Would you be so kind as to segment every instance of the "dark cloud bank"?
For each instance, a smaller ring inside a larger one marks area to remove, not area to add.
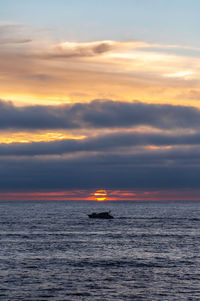
[[[199,166],[200,160],[200,156],[197,158],[192,158],[192,163],[188,158],[188,154],[182,154],[180,159],[178,152],[171,154],[164,153],[159,155],[154,154],[138,155],[113,155],[83,156],[71,159],[57,158],[45,159],[41,158],[5,159],[0,159],[0,166],[1,164],[0,175],[1,179],[0,184],[0,191],[33,191],[78,189],[99,189],[103,187],[105,189],[139,189],[150,190],[173,189],[199,189],[200,170]]]
[[[193,107],[179,106],[165,105],[147,104],[139,102],[134,102],[132,103],[106,100],[107,101],[99,101],[97,100],[90,103],[78,103],[70,105],[50,106],[39,106],[16,107],[10,102],[0,101],[0,129],[8,129],[12,128],[17,129],[61,129],[96,128],[123,128],[137,126],[149,126],[162,129],[183,128],[200,128],[200,110]]]
[[[21,129],[25,130],[46,129],[113,128],[121,128],[118,133],[103,134],[82,140],[67,140],[48,142],[4,144],[0,144],[0,191],[37,191],[79,189],[141,189],[146,190],[199,189],[200,171],[200,135],[199,131],[200,123],[200,110],[192,107],[134,103],[108,101],[96,101],[86,104],[80,103],[71,105],[55,106],[32,106],[20,108],[12,104],[1,101],[0,106],[0,129]],[[123,131],[140,125],[149,126],[163,131],[158,133],[152,132],[144,133]],[[147,146],[159,146],[159,149],[152,149]],[[181,134],[177,134],[176,129],[181,129]],[[192,129],[190,133],[182,131]]]

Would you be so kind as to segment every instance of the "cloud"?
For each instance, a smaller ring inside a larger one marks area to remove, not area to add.
[[[16,43],[17,44],[24,44],[28,43],[32,41],[32,39],[26,37],[25,38],[23,32],[24,34],[25,27],[21,25],[17,24],[6,23],[4,24],[0,24],[0,45],[3,46],[12,46],[12,43],[14,47]]]
[[[200,139],[200,134],[152,133],[137,133],[118,133],[106,134],[95,137],[91,137],[81,140],[66,140],[50,142],[30,143],[26,143],[0,144],[0,178],[1,176],[0,189],[1,192],[32,191],[54,191],[80,189],[88,190],[93,189],[98,189],[125,190],[139,190],[143,191],[195,189],[199,189],[200,163],[200,153],[199,149]],[[154,149],[147,147],[151,145],[161,146],[161,148]],[[162,148],[163,146],[170,146],[170,148]]]
[[[199,189],[200,165],[200,154],[196,153],[195,157],[190,157],[194,153],[186,152],[180,156],[180,151],[175,152],[165,151],[165,153],[160,154],[151,153],[147,154],[127,155],[122,154],[94,155],[89,154],[73,158],[34,158],[8,159],[4,158],[0,159],[1,168],[0,173],[1,180],[0,185],[0,191],[41,191],[52,190],[93,189],[127,189],[150,189],[154,190],[171,189]]]
[[[0,156],[30,156],[53,155],[74,154],[82,152],[98,152],[103,153],[110,152],[137,152],[137,147],[144,147],[140,152],[147,153],[151,152],[152,146],[158,146],[156,154],[159,156],[163,151],[162,147],[174,147],[174,151],[179,152],[179,156],[186,151],[190,147],[190,152],[194,151],[193,158],[195,153],[199,154],[197,146],[200,144],[200,133],[191,134],[147,133],[149,134],[141,133],[130,133],[118,132],[120,133],[115,133],[100,135],[96,137],[91,137],[83,139],[70,139],[58,140],[47,142],[16,143],[6,144],[0,144]],[[182,148],[186,146],[186,149]]]
[[[36,37],[39,33],[33,32],[33,29],[28,29],[13,25],[0,26],[0,62],[1,68],[0,72],[1,86],[0,98],[5,99],[13,99],[17,103],[26,104],[33,101],[39,103],[61,103],[65,101],[87,101],[98,98],[108,98],[132,100],[133,96],[137,99],[154,102],[164,102],[168,99],[173,102],[183,104],[183,99],[185,104],[190,104],[191,100],[187,93],[189,89],[199,91],[200,60],[192,55],[184,56],[175,51],[180,47],[176,45],[165,45],[151,44],[144,41],[121,41],[107,40],[87,42],[79,42],[65,41],[60,43]],[[185,95],[181,101],[179,95]],[[167,49],[171,49],[172,53],[170,55]],[[197,104],[194,99],[193,103]]]
[[[86,42],[71,42],[69,41],[60,43],[60,44],[53,46],[51,51],[48,55],[57,58],[85,57],[89,57],[98,56],[104,54],[118,54],[122,59],[124,52],[126,58],[131,58],[131,54],[136,50],[151,50],[158,51],[159,49],[166,50],[170,49],[173,50],[180,49],[184,49],[200,51],[200,48],[198,48],[176,45],[169,45],[153,44],[137,40],[123,41],[105,40],[100,41]],[[150,55],[152,56],[152,52]],[[140,52],[135,52],[138,53]]]
[[[0,102],[0,128],[19,128],[38,129],[51,127],[58,128],[78,128],[105,129],[122,128],[126,129],[133,126],[145,125],[165,130],[157,132],[130,132],[118,132],[89,137],[82,140],[76,140],[72,139],[53,142],[0,144],[0,175],[1,179],[0,186],[0,191],[36,191],[84,189],[127,189],[154,190],[187,189],[199,189],[200,155],[199,149],[200,139],[199,129],[200,111],[192,107],[147,104],[135,102],[134,103],[108,101],[94,101],[90,103],[81,103],[62,106],[39,106],[15,107],[12,103]],[[160,147],[156,149],[148,148],[149,144]],[[193,129],[184,133],[184,129]],[[181,129],[181,134],[174,129]],[[164,146],[170,146],[169,150]]]
[[[83,43],[67,42],[54,46],[52,50],[49,54],[44,55],[43,58],[64,58],[83,57],[91,57],[101,55],[110,51],[114,48],[115,44],[115,42],[111,41],[95,41],[97,42]]]
[[[89,103],[80,103],[52,106],[45,106],[39,105],[35,106],[17,107],[10,102],[0,101],[0,129],[78,129],[83,128],[87,129],[94,128],[125,128],[142,126],[146,126],[161,129],[182,129],[180,128],[197,129],[200,127],[200,110],[193,107],[181,106],[165,105],[147,104],[139,102],[130,102],[106,100],[96,100]]]
[[[180,94],[179,97],[181,99],[187,98],[188,99],[199,101],[200,99],[200,92],[199,90],[191,89],[193,90],[189,90],[186,94]]]

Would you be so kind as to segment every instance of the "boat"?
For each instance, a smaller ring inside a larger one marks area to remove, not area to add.
[[[91,218],[107,219],[111,219],[115,218],[110,214],[110,211],[106,212],[108,211],[104,212],[96,213],[95,212],[91,214],[88,214],[88,217]]]

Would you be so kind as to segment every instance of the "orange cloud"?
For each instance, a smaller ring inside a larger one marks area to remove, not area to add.
[[[13,143],[22,143],[41,142],[47,142],[63,140],[71,139],[76,140],[80,140],[86,138],[86,136],[82,135],[75,135],[71,136],[67,135],[67,133],[63,131],[54,131],[50,132],[46,131],[30,132],[20,132],[22,131],[16,132],[7,131],[5,132],[1,132],[0,139],[0,143],[10,144]]]
[[[166,45],[152,44],[141,41],[126,41],[122,42],[114,41],[99,41],[84,43],[72,42],[68,41],[56,44],[52,42],[24,38],[20,35],[18,43],[16,36],[9,38],[9,43],[5,43],[5,39],[0,36],[0,41],[4,41],[4,44],[0,51],[0,60],[1,68],[0,72],[1,86],[0,98],[13,100],[17,105],[24,105],[32,103],[36,104],[55,104],[80,101],[83,102],[98,98],[110,98],[118,100],[122,99],[129,101],[136,99],[147,102],[154,102],[193,105],[199,106],[197,100],[190,97],[190,91],[195,90],[197,94],[200,93],[200,85],[199,81],[200,71],[200,59],[197,57],[180,55],[176,53],[176,49],[181,48],[188,48],[175,45]],[[169,48],[172,52],[172,54],[167,53]],[[180,95],[185,95],[181,100]],[[196,49],[197,53],[200,49]]]

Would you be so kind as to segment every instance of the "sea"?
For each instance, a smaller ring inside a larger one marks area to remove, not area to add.
[[[123,201],[110,201],[104,202],[82,201],[7,201],[0,203],[0,300],[18,300],[35,301],[54,300],[58,301],[68,300],[115,301],[142,300],[149,301],[186,300],[191,301],[200,300],[200,202],[196,201]],[[89,213],[110,210],[115,219],[109,220],[87,218]]]

